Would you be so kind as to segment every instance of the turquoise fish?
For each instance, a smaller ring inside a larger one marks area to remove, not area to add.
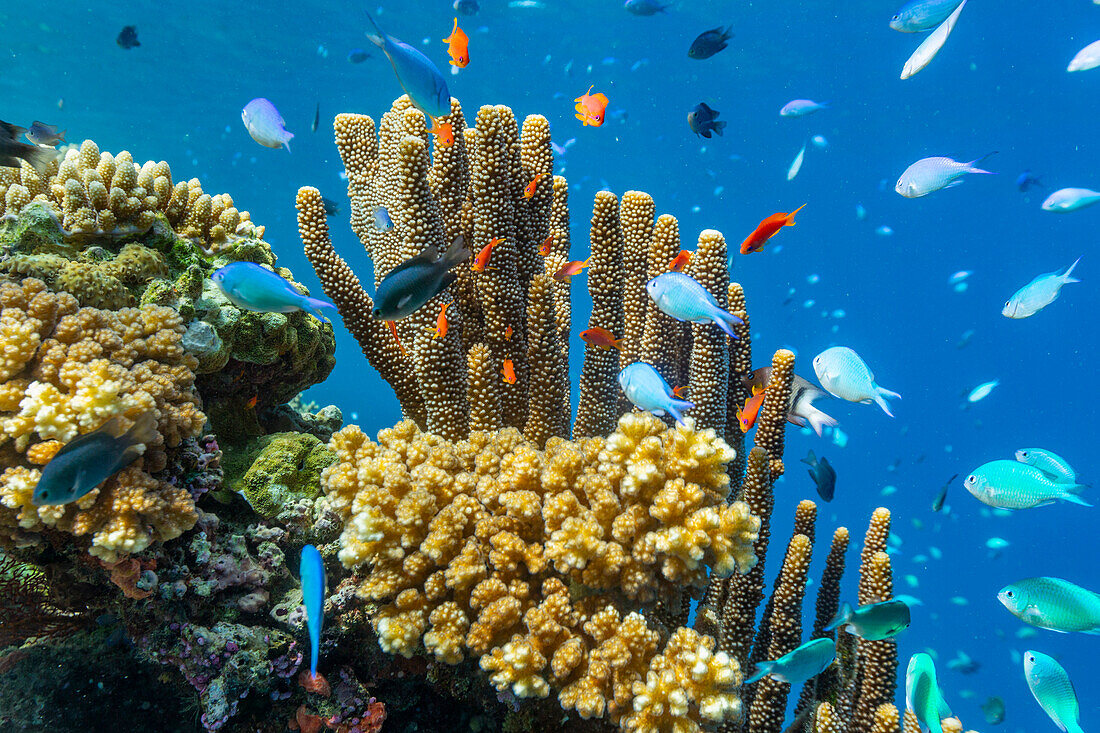
[[[1028,448],[1026,449],[1018,449],[1015,453],[1016,460],[1027,465],[1033,466],[1049,475],[1058,483],[1076,484],[1076,473],[1067,461],[1054,452],[1036,448]]]
[[[339,312],[333,304],[302,294],[285,279],[276,273],[253,262],[234,262],[212,273],[211,278],[233,304],[240,308],[251,311],[288,313],[297,310],[302,310],[323,321],[328,321]]]
[[[32,502],[35,506],[67,504],[82,498],[104,481],[143,455],[146,445],[157,438],[157,420],[153,414],[147,412],[138,417],[128,430],[122,431],[120,418],[115,416],[93,431],[79,436],[66,443],[44,467],[32,494]]]
[[[802,683],[821,673],[834,661],[836,654],[835,642],[829,638],[822,638],[807,642],[776,660],[758,662],[755,673],[743,681],[746,685],[769,675],[793,685]]]
[[[643,362],[637,362],[622,369],[618,377],[620,385],[629,401],[640,409],[659,415],[669,414],[679,423],[684,423],[683,411],[694,407],[693,403],[675,398],[673,391],[653,366]]]
[[[403,262],[386,274],[376,289],[372,317],[379,320],[396,321],[410,316],[431,299],[444,290],[458,276],[449,270],[468,259],[470,255],[462,237],[457,236],[448,251],[440,258],[436,245],[431,245],[418,255]]]
[[[311,646],[310,672],[312,677],[316,677],[319,652],[319,642],[323,623],[326,580],[323,561],[319,552],[315,546],[307,544],[302,548],[299,571],[304,605],[306,610],[307,624]]]
[[[659,310],[677,320],[698,323],[712,322],[733,339],[737,339],[732,326],[744,323],[742,319],[720,308],[715,298],[696,280],[687,274],[679,272],[666,272],[652,279],[646,285],[647,292]]]
[[[938,685],[934,661],[927,653],[917,653],[911,657],[906,673],[906,708],[915,714],[920,724],[931,733],[943,733],[941,722],[943,718],[951,717],[951,712]]]
[[[882,602],[862,605],[854,609],[847,603],[842,604],[841,610],[825,630],[830,631],[844,625],[847,631],[865,640],[874,641],[892,638],[910,626],[911,616],[909,606],[901,600],[888,600]]]
[[[1004,587],[998,594],[998,600],[1018,619],[1036,627],[1059,632],[1081,632],[1091,634],[1100,634],[1100,595],[1062,579],[1051,577],[1037,577],[1021,580]]]
[[[1059,483],[1037,467],[1011,460],[995,460],[982,465],[964,479],[964,487],[978,500],[992,507],[1015,510],[1042,506],[1061,500],[1085,506],[1091,506],[1077,495],[1087,487],[1081,484]]]
[[[382,31],[371,15],[367,13],[368,17],[377,34],[367,34],[369,39],[382,50],[390,61],[400,85],[415,105],[429,117],[441,117],[451,114],[450,95],[444,78],[435,64],[422,53],[410,45],[391,36]]]
[[[1065,669],[1054,659],[1048,655],[1030,650],[1024,653],[1024,672],[1029,688],[1038,703],[1059,729],[1067,733],[1083,733],[1079,720],[1079,706],[1073,685]]]

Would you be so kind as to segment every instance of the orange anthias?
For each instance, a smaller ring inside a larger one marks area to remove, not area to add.
[[[449,122],[440,124],[437,118],[432,118],[432,127],[428,129],[429,133],[436,135],[436,140],[438,145],[444,147],[448,147],[454,144],[453,125]]]
[[[550,235],[542,242],[539,248],[538,253],[543,256],[547,256],[551,253],[554,241],[554,235]]]
[[[506,341],[510,341],[513,334],[512,326],[508,325],[505,330],[504,337]]]
[[[612,333],[603,328],[598,326],[594,326],[579,333],[581,339],[587,343],[607,351],[612,348],[621,350],[621,339],[615,339]]]
[[[537,184],[544,175],[545,174],[539,173],[534,178],[525,188],[523,195],[525,199],[529,199],[533,197],[537,189]]]
[[[766,390],[757,386],[753,386],[753,395],[747,399],[743,408],[739,409],[736,414],[742,432],[746,432],[754,426],[757,416],[765,398]]]
[[[386,322],[390,329],[394,339],[402,354],[407,355],[409,354],[401,342],[396,329],[396,322],[391,320]]]
[[[443,39],[443,42],[448,43],[448,53],[451,57],[450,64],[460,68],[465,68],[470,61],[468,49],[468,37],[458,25],[457,16],[454,20],[454,26],[451,35]]]
[[[501,238],[495,238],[482,248],[471,264],[471,269],[475,272],[482,272],[486,269],[494,247],[505,240]]]
[[[601,126],[604,121],[604,116],[609,100],[603,93],[591,94],[592,86],[584,95],[575,99],[576,118],[582,121],[582,126]]]
[[[686,396],[689,389],[689,385],[684,385],[673,388],[673,395],[680,399],[686,399]]]
[[[682,272],[685,267],[689,263],[692,256],[692,252],[685,250],[681,250],[669,263],[668,267],[671,272]]]
[[[446,315],[446,311],[451,303],[449,302],[442,304],[440,312],[439,313],[433,335],[433,339],[439,338],[441,339],[446,337],[449,325]]]
[[[501,372],[504,381],[510,384],[516,384],[516,378],[513,363],[511,359],[504,359]]]
[[[582,269],[588,265],[588,259],[584,261],[572,261],[567,263],[556,272],[553,277],[556,281],[570,282],[570,277],[579,273]]]
[[[779,231],[782,227],[795,225],[794,217],[806,204],[789,213],[779,212],[765,218],[741,245],[740,254],[747,254],[760,251],[766,242]]]

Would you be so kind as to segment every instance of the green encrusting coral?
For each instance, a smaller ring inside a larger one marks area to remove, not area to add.
[[[335,461],[335,454],[314,436],[304,433],[285,432],[264,436],[253,440],[241,449],[228,451],[221,461],[225,471],[225,488],[241,493],[255,511],[265,518],[273,518],[304,501],[312,503],[321,493],[321,472]]]

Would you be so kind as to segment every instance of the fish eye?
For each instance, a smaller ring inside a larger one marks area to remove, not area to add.
[[[1005,597],[1009,599],[1013,599],[1015,596],[1015,594],[1013,590],[1010,589],[1005,591]]]
[[[976,475],[971,475],[967,477],[966,482],[969,485],[973,485],[977,483],[977,479]]]
[[[893,21],[896,21],[900,19],[900,15],[899,14],[895,14],[892,18]]]
[[[1030,455],[1028,451],[1021,451],[1020,454],[1021,457],[1026,459]]]

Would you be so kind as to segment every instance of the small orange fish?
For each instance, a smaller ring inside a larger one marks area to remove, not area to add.
[[[432,118],[432,127],[428,129],[429,133],[436,135],[437,144],[442,147],[451,147],[454,143],[453,125],[449,122],[440,124],[437,118]]]
[[[612,333],[601,327],[594,326],[579,333],[580,338],[587,343],[607,351],[612,348],[621,350],[621,339],[615,339]]]
[[[494,238],[486,245],[480,251],[471,264],[471,269],[475,272],[482,272],[486,269],[494,247],[505,240],[501,238]]]
[[[594,85],[583,95],[575,99],[576,118],[582,121],[582,126],[601,126],[604,121],[604,114],[609,101],[604,93],[590,94]]]
[[[504,359],[501,372],[504,381],[510,384],[515,384],[517,380],[514,371],[513,362],[509,359]]]
[[[468,37],[458,25],[457,16],[454,20],[454,26],[451,35],[442,41],[449,44],[447,53],[451,56],[450,64],[460,68],[464,68],[469,64]]]
[[[446,311],[451,303],[447,301],[447,303],[442,304],[440,312],[437,318],[436,327],[433,329],[429,329],[434,331],[433,339],[439,338],[441,339],[446,337],[449,325],[446,315]]]
[[[554,241],[554,235],[550,235],[542,242],[539,248],[538,253],[543,256],[547,256],[551,253]]]
[[[506,328],[504,335],[505,341],[510,341],[513,333],[512,327],[509,324]]]
[[[740,247],[740,254],[747,254],[760,251],[766,242],[784,226],[795,226],[794,217],[806,204],[789,213],[781,212],[776,213],[764,219],[757,227],[744,241]]]
[[[673,388],[673,395],[680,399],[686,399],[686,396],[689,389],[689,385],[684,385]]]
[[[689,263],[692,256],[692,252],[685,250],[680,250],[680,252],[669,262],[668,269],[673,272],[682,272],[685,267]]]
[[[539,173],[534,178],[525,188],[523,195],[525,199],[529,199],[533,197],[536,192],[536,188],[538,183],[545,174]]]
[[[738,410],[736,415],[743,433],[748,432],[754,425],[765,397],[766,390],[754,385],[751,397],[747,398],[744,407]]]
[[[585,261],[572,261],[567,263],[556,272],[553,276],[555,280],[569,283],[571,276],[579,274],[588,264],[587,258]]]
[[[395,341],[397,344],[402,354],[408,356],[408,352],[403,345],[400,340],[397,332],[396,327],[395,321],[390,321],[385,322],[388,324]]]
[[[258,394],[251,397],[246,403],[248,408],[251,409],[255,408],[258,400]]]

